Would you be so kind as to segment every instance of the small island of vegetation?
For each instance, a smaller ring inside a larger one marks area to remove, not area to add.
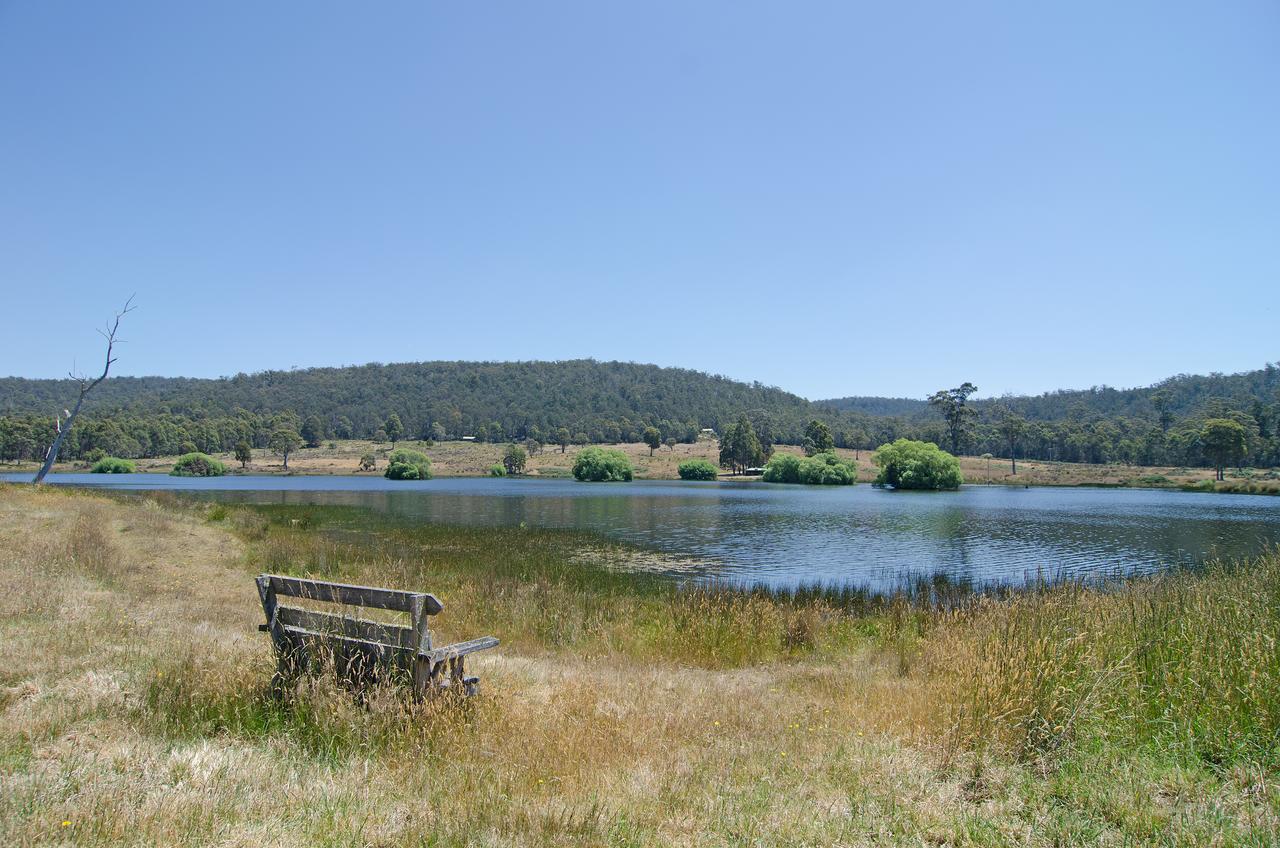
[[[634,473],[630,460],[623,451],[591,447],[581,451],[574,463],[572,470],[573,475],[578,481],[595,482],[610,482],[631,481]]]
[[[136,464],[130,460],[107,456],[100,459],[95,462],[90,469],[91,473],[120,474],[134,473],[136,470]]]
[[[936,444],[905,439],[899,439],[891,444],[881,447],[873,458],[880,470],[875,482],[876,486],[885,486],[897,489],[926,490],[953,490],[958,488],[963,481],[958,461],[955,457],[939,448]]]
[[[700,481],[715,481],[718,477],[718,468],[706,459],[694,459],[680,463],[677,469],[678,476],[683,480]]]
[[[406,448],[401,448],[392,451],[388,458],[388,463],[384,475],[387,479],[398,480],[426,480],[431,478],[430,460],[424,453]]]
[[[169,476],[192,477],[210,477],[223,476],[226,472],[226,466],[218,460],[206,454],[198,452],[190,452],[179,457]]]
[[[856,482],[857,472],[853,462],[840,459],[834,452],[823,451],[803,458],[790,454],[775,454],[765,467],[763,478],[765,482],[821,485],[849,485]]]

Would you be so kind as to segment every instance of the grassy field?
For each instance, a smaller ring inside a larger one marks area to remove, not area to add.
[[[959,458],[966,483],[977,484],[1078,486],[1082,485],[1175,488],[1248,493],[1280,494],[1280,470],[1228,469],[1226,481],[1215,483],[1213,469],[1203,468],[1130,466],[1018,460],[1018,475],[1012,475],[1009,460],[964,456]],[[301,450],[290,457],[288,473],[311,475],[356,474],[362,454],[373,453],[378,459],[378,470],[366,473],[380,474],[392,446],[359,440],[327,442],[322,447]],[[407,441],[398,444],[428,453],[435,476],[487,476],[490,466],[500,463],[506,444],[443,442],[426,449],[423,442]],[[638,442],[611,446],[628,454],[640,479],[678,479],[677,468],[681,462],[695,458],[718,462],[718,444],[712,440],[660,448],[651,455],[648,447]],[[579,447],[570,447],[562,454],[558,446],[549,446],[528,461],[528,475],[568,477]],[[253,450],[253,458],[243,473],[264,474],[286,473],[280,458],[265,450]],[[870,451],[839,450],[835,451],[844,458],[856,460],[861,482],[870,482],[877,475]],[[172,469],[176,456],[138,460],[138,471],[166,473]],[[34,463],[0,466],[4,470],[35,472]],[[59,463],[54,471],[85,471],[83,467],[70,463]],[[231,454],[218,455],[230,469],[241,470]],[[799,447],[779,445],[777,451],[801,455]]]
[[[1280,556],[1098,589],[1072,585],[1031,590],[1003,598],[803,592],[787,596],[690,589],[620,569],[645,554],[579,533],[414,526],[349,508],[237,507],[0,485],[0,642],[6,649],[0,684],[0,845],[407,845],[1272,845],[1280,838]],[[504,644],[474,660],[484,688],[476,700],[415,705],[390,686],[360,704],[325,679],[299,681],[282,701],[268,695],[273,662],[251,577],[264,569],[435,591],[446,603],[437,625],[442,638],[495,634]]]

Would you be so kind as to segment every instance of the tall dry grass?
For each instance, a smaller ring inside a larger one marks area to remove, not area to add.
[[[1086,740],[1131,748],[1153,746],[1181,758],[1219,766],[1249,763],[1273,770],[1280,760],[1280,556],[1272,553],[1247,563],[1213,563],[1202,569],[1098,587],[1069,584],[1026,592],[999,600],[979,598],[964,608],[937,616],[922,644],[920,673],[930,679],[951,720],[949,730],[964,747],[1001,745],[1019,757],[1041,757]]]
[[[889,599],[811,589],[779,596],[714,587],[679,590],[666,581],[583,567],[577,553],[601,540],[573,534],[389,526],[350,510],[229,509],[0,487],[1,620],[0,843],[115,845],[862,845],[1272,844],[1278,836],[1275,745],[1277,559],[1101,588],[1066,585],[996,599],[919,590]],[[434,590],[445,600],[441,637],[496,633],[504,646],[475,660],[484,685],[478,699],[415,704],[402,687],[383,685],[357,699],[326,674],[300,679],[279,699],[270,692],[274,664],[250,578],[261,569]]]
[[[876,652],[898,676],[928,681],[929,711],[938,717],[924,732],[970,752],[997,748],[1021,758],[1049,756],[1066,743],[1085,737],[1132,745],[1157,745],[1216,764],[1244,761],[1276,765],[1280,725],[1280,552],[1237,563],[1213,563],[1197,569],[1098,585],[1067,581],[996,593],[923,582],[887,596],[817,587],[779,592],[704,585],[678,586],[665,579],[613,573],[569,563],[580,534],[441,527],[384,527],[374,536],[351,532],[352,513],[305,508],[255,509],[245,521],[267,520],[273,532],[253,548],[252,560],[263,568],[330,577],[376,579],[390,585],[427,587],[447,598],[443,624],[459,637],[493,631],[520,649],[720,669],[745,668],[771,662],[841,658]]]

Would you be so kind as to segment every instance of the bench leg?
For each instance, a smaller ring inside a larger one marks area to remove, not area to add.
[[[434,696],[446,690],[469,696],[478,693],[479,681],[478,677],[472,676],[468,677],[465,672],[465,655],[434,662],[422,657],[416,659],[414,667],[414,693],[416,698],[421,699]]]
[[[414,659],[413,687],[415,699],[421,700],[429,696],[435,687],[433,665],[429,658],[420,656]]]
[[[459,656],[450,659],[449,663],[450,683],[451,687],[461,688],[462,682],[464,662],[464,657]]]
[[[444,661],[434,662],[428,657],[419,656],[415,658],[413,669],[413,687],[415,699],[420,700],[433,696],[440,691]]]
[[[465,696],[473,696],[478,694],[479,688],[479,678],[475,676],[467,676],[465,672],[465,657],[460,656],[451,661],[451,688]]]

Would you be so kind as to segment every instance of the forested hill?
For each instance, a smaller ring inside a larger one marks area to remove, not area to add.
[[[896,417],[911,418],[930,409],[925,399],[877,397],[873,396],[854,396],[816,401],[816,405],[825,409],[862,413],[874,417]]]
[[[218,379],[127,377],[107,379],[92,395],[92,417],[149,416],[164,413],[198,421],[234,417],[240,409],[262,417],[291,412],[302,420],[318,415],[329,430],[368,438],[381,428],[390,413],[397,413],[409,437],[428,436],[434,423],[450,437],[485,435],[496,421],[503,438],[525,437],[528,432],[547,434],[562,426],[599,441],[617,440],[613,427],[626,431],[620,436],[635,438],[634,429],[657,424],[683,438],[703,427],[720,428],[745,412],[762,412],[777,421],[780,437],[801,432],[816,409],[808,400],[781,390],[690,370],[632,363],[576,360],[553,362],[428,362],[264,372]],[[0,378],[0,415],[49,414],[73,402],[76,390],[70,381]]]
[[[974,400],[953,420],[924,400],[860,397],[812,402],[783,390],[688,370],[630,363],[575,360],[558,362],[434,362],[275,371],[217,379],[123,377],[106,380],[94,392],[62,448],[65,458],[164,456],[194,450],[227,451],[241,442],[264,449],[275,432],[297,430],[308,443],[347,438],[459,439],[468,436],[487,441],[635,442],[652,426],[662,441],[693,441],[703,427],[721,432],[745,414],[763,445],[803,443],[810,420],[824,421],[836,447],[872,448],[903,436],[931,441],[961,452],[1069,461],[1177,465],[1209,462],[1202,434],[1208,420],[1232,419],[1243,429],[1230,451],[1237,462],[1280,466],[1280,364],[1238,375],[1176,376],[1146,389],[1062,391],[1037,396]],[[76,389],[70,381],[0,378],[0,461],[40,458],[54,437],[54,415],[73,404]],[[980,389],[983,375],[972,375]]]
[[[1021,396],[969,401],[980,412],[999,404],[1012,409],[1024,417],[1036,421],[1056,421],[1093,418],[1158,418],[1161,412],[1175,420],[1194,415],[1209,403],[1224,404],[1232,408],[1248,410],[1257,404],[1268,407],[1280,401],[1280,361],[1258,370],[1235,374],[1177,375],[1148,387],[1127,389],[1118,389],[1104,385],[1082,390],[1060,390],[1035,396]],[[925,399],[866,397],[854,396],[814,402],[820,407],[877,417],[889,416],[912,420],[937,417]]]

